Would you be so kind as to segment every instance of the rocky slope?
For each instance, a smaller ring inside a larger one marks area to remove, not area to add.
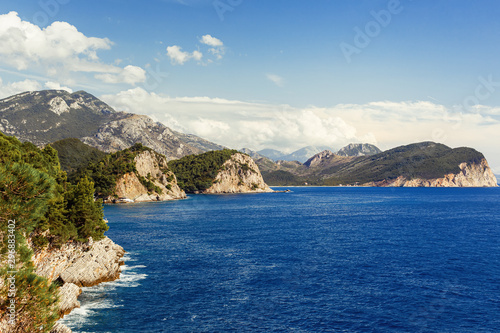
[[[163,156],[151,151],[147,150],[136,155],[134,160],[136,171],[124,174],[117,180],[115,193],[117,197],[130,200],[136,202],[173,200],[186,198],[186,194],[179,187],[175,176],[172,172],[168,170],[167,159]],[[140,182],[139,176],[149,180],[157,187],[161,190],[161,194],[156,191],[150,191]]]
[[[6,134],[15,136],[22,141],[29,141],[39,146],[67,138],[77,138],[98,149],[107,152],[113,152],[127,148],[138,142],[148,146],[171,159],[175,159],[191,154],[217,149],[224,147],[192,135],[187,135],[173,131],[162,124],[154,121],[150,117],[121,112],[117,112],[108,105],[90,94],[83,91],[76,92],[71,94],[65,91],[54,90],[27,92],[0,100],[0,131]]]
[[[258,166],[251,157],[245,154],[235,153],[223,165],[221,169],[216,176],[213,185],[207,189],[202,193],[212,194],[235,193],[273,192],[264,181],[261,174]]]

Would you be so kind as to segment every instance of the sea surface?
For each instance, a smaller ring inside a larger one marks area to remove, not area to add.
[[[183,201],[105,206],[105,215],[109,222],[108,236],[128,251],[121,280],[85,289],[79,299],[83,305],[62,320],[76,332],[425,332],[500,332],[500,188],[332,188],[296,187],[289,193],[226,195],[195,195]]]

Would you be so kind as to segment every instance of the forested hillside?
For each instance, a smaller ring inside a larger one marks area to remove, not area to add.
[[[61,170],[56,150],[49,146],[41,150],[29,142],[22,143],[15,138],[0,134],[0,235],[2,239],[0,250],[2,256],[1,277],[3,282],[8,271],[17,271],[15,278],[17,291],[15,295],[18,323],[29,323],[30,327],[23,327],[14,332],[31,332],[40,331],[38,327],[50,328],[58,317],[56,309],[57,295],[57,285],[48,283],[46,279],[34,274],[33,263],[31,262],[32,250],[48,245],[56,247],[70,240],[84,242],[91,237],[95,240],[101,239],[108,228],[103,219],[102,203],[94,200],[94,184],[86,178],[82,178],[74,186],[67,181],[65,172]],[[0,308],[1,316],[6,316],[9,299],[6,298],[8,285],[3,283],[0,294]]]

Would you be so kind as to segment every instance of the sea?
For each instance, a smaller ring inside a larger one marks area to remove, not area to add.
[[[106,235],[127,250],[120,280],[85,289],[80,297],[81,306],[61,321],[77,332],[110,332],[115,333],[146,332],[500,332],[500,188],[375,188],[353,187],[289,187],[290,192],[228,195],[191,195],[186,200],[137,204],[105,205],[104,210],[110,228]]]

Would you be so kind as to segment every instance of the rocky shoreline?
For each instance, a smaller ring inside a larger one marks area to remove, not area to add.
[[[94,286],[100,283],[115,280],[119,278],[121,270],[120,266],[123,265],[123,257],[125,253],[124,249],[107,237],[95,242],[91,239],[85,243],[68,242],[58,249],[52,249],[46,248],[34,254],[33,259],[36,274],[45,277],[50,281],[57,281],[63,285],[58,292],[60,301],[59,306],[59,313],[61,318],[65,315],[70,313],[74,308],[81,307],[77,298],[81,293],[81,287],[87,287]],[[50,333],[69,333],[72,331],[63,324],[57,323]]]
[[[411,179],[401,176],[394,180],[385,180],[377,182],[372,182],[361,185],[363,186],[386,187],[498,187],[496,176],[494,175],[485,158],[478,163],[461,163],[459,166],[460,170],[457,174],[451,173],[443,176],[442,178],[428,179],[415,178]]]

